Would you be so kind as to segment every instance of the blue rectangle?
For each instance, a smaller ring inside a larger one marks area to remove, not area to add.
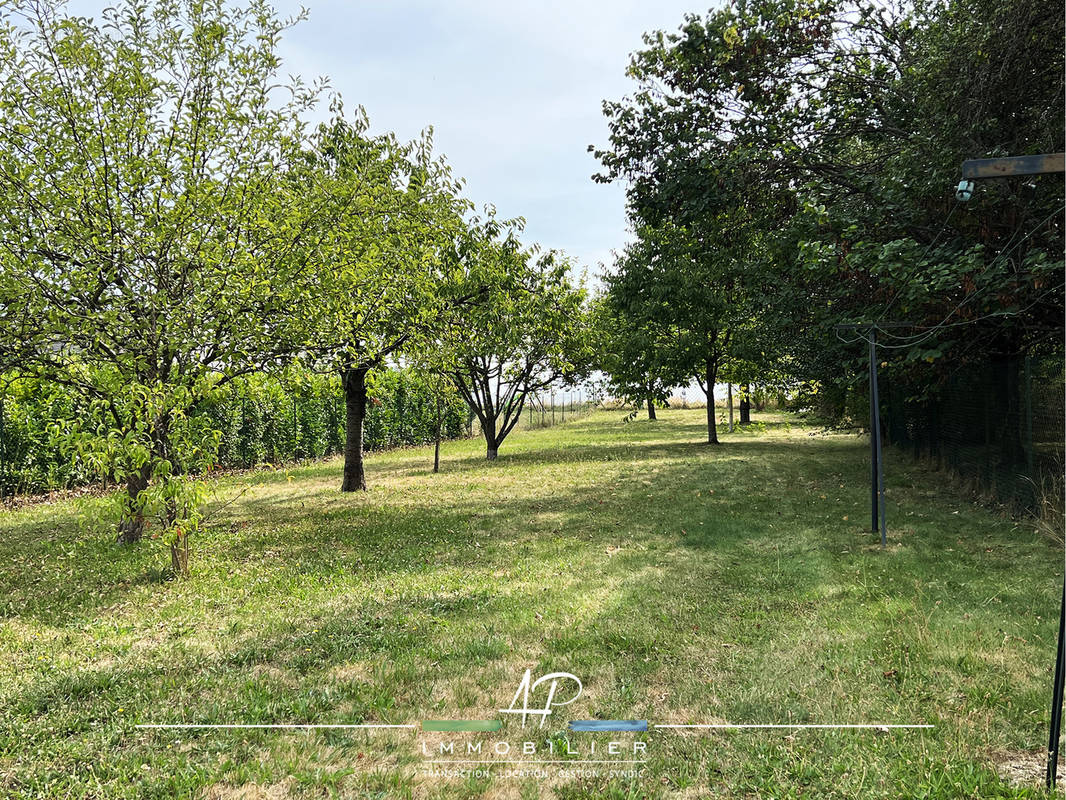
[[[569,730],[574,731],[590,732],[605,731],[643,732],[648,730],[648,720],[574,720],[569,722]]]

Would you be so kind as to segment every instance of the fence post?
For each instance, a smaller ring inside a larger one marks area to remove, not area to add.
[[[1063,595],[1060,602],[1060,615],[1053,692],[1049,737],[1046,782],[1047,788],[1051,789],[1055,787],[1057,778],[1057,768],[1063,709],[1063,702],[1064,682],[1066,682],[1066,655],[1064,651],[1066,632],[1066,581],[1064,581]]]
[[[5,407],[4,402],[5,396],[5,392],[0,392],[0,498],[4,497],[5,485],[8,471],[7,468],[7,449],[5,419]]]
[[[875,330],[871,327],[869,331],[870,335],[869,344],[869,383],[871,467],[871,531],[877,533],[879,525],[879,514],[878,503],[879,499],[878,486],[878,440],[877,433],[878,415],[875,372],[876,366],[876,357]]]
[[[1030,479],[1035,481],[1034,468],[1033,439],[1032,398],[1031,357],[1027,354],[1024,360],[1024,403],[1025,435],[1024,442],[1027,470]]]
[[[991,378],[987,387],[981,392],[982,402],[984,437],[983,450],[982,448],[984,482],[987,487],[994,487],[995,483],[991,452],[992,448],[990,397],[991,392],[995,390],[994,378]]]

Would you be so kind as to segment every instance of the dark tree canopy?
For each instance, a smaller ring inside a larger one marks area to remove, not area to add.
[[[846,386],[857,351],[834,336],[835,323],[903,319],[915,328],[883,331],[885,347],[900,355],[916,387],[962,360],[1049,346],[1063,315],[1061,179],[999,180],[982,185],[975,201],[959,208],[953,196],[962,160],[1063,150],[1063,18],[1031,0],[957,0],[900,5],[812,0],[740,1],[703,16],[689,15],[676,33],[650,33],[628,69],[637,86],[632,96],[603,104],[611,132],[609,145],[596,151],[604,169],[596,179],[626,182],[630,216],[643,245],[680,230],[695,244],[690,262],[675,259],[673,269],[699,272],[720,292],[739,290],[718,309],[712,302],[693,317],[719,317],[735,352],[725,354],[771,374]],[[629,257],[619,263],[620,274],[633,270]]]

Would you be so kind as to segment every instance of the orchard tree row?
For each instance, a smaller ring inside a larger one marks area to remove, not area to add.
[[[814,387],[837,406],[849,385],[863,381],[864,334],[839,332],[840,323],[875,323],[890,378],[914,397],[928,397],[960,365],[1018,353],[1061,352],[1063,305],[1063,195],[1060,175],[986,181],[968,205],[956,202],[955,191],[964,159],[1057,152],[1064,148],[1063,15],[1034,0],[939,0],[875,3],[846,0],[735,0],[717,11],[689,16],[675,33],[650,32],[627,69],[636,86],[631,96],[603,103],[611,140],[595,152],[603,166],[597,180],[625,182],[634,239],[614,263],[598,312],[614,392],[651,407],[667,398],[670,387],[696,380],[711,394],[716,380]],[[717,443],[714,415],[708,400],[708,442]]]
[[[490,460],[513,428],[531,391],[579,374],[590,358],[583,290],[572,283],[568,259],[521,243],[522,220],[499,220],[491,208],[477,215],[444,160],[434,154],[429,133],[412,142],[370,133],[363,111],[350,113],[325,84],[280,80],[279,39],[299,18],[283,20],[262,0],[236,6],[223,0],[122,0],[98,21],[66,15],[62,5],[43,0],[13,0],[0,10],[0,374],[54,382],[85,398],[93,406],[82,422],[54,431],[72,458],[121,483],[118,541],[137,542],[150,522],[163,528],[178,559],[202,519],[205,485],[189,475],[216,462],[217,431],[189,424],[190,411],[210,402],[241,376],[290,368],[340,376],[345,401],[344,491],[365,490],[363,430],[374,371],[398,360],[439,380],[442,406],[446,391],[457,392],[479,418]],[[327,122],[309,123],[318,105],[328,100]]]

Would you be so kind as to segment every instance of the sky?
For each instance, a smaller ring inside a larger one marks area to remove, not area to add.
[[[491,203],[501,218],[525,217],[524,242],[567,252],[594,278],[628,240],[623,184],[598,184],[591,179],[600,166],[587,147],[608,145],[608,128],[601,109],[604,99],[618,100],[636,88],[625,74],[631,53],[643,47],[642,33],[657,30],[675,31],[689,12],[706,13],[710,0],[453,0],[272,0],[280,16],[288,18],[306,6],[310,17],[286,31],[279,48],[283,75],[300,75],[306,83],[323,76],[349,109],[365,107],[374,133],[392,131],[407,141],[432,125],[436,150],[466,182],[466,196],[480,209]],[[68,11],[98,19],[108,0],[68,0]],[[328,102],[321,103],[318,117],[328,115]]]
[[[594,275],[627,240],[623,185],[599,185],[590,178],[599,166],[587,146],[608,144],[608,130],[601,106],[604,99],[620,99],[635,86],[625,75],[630,53],[641,48],[644,31],[679,28],[686,12],[707,10],[701,2],[668,0],[506,2],[383,0],[304,0],[311,16],[288,32],[280,47],[286,70],[307,80],[325,75],[348,107],[365,106],[374,132],[394,131],[405,140],[432,125],[436,149],[467,182],[466,194],[479,208],[491,202],[503,218],[522,216],[527,220],[524,241],[564,250]],[[275,7],[285,16],[298,10],[299,3],[275,0]]]

